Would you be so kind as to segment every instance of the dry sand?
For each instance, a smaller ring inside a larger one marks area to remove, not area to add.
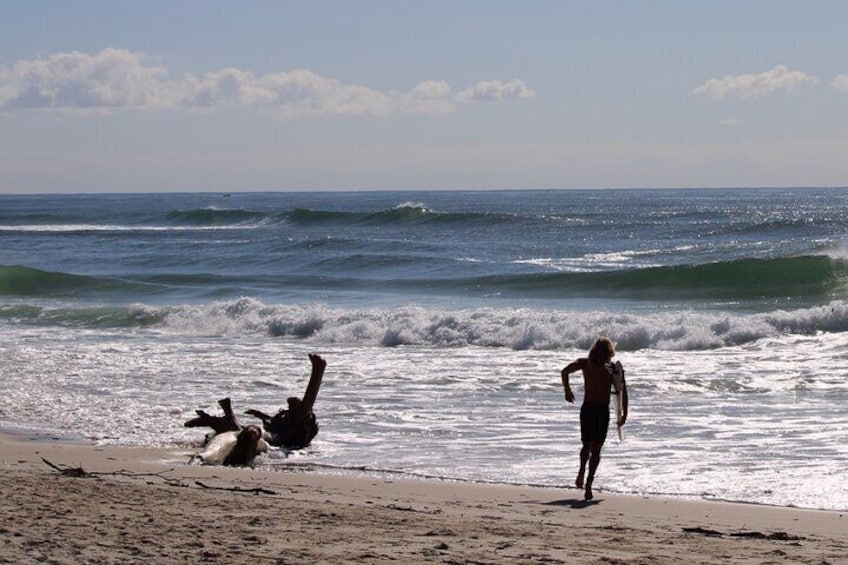
[[[741,504],[613,495],[598,491],[592,504],[580,501],[580,491],[341,476],[313,471],[236,469],[184,465],[187,455],[174,451],[73,445],[0,435],[0,563],[334,563],[599,563],[614,564],[713,563],[848,563],[848,514]]]

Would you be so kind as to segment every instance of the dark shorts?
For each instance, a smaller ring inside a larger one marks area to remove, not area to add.
[[[605,404],[583,403],[580,412],[581,436],[581,442],[586,443],[591,442],[604,443],[607,435],[610,418],[609,404]]]

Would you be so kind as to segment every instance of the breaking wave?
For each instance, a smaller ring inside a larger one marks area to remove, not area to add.
[[[555,312],[509,308],[489,308],[452,311],[414,306],[399,308],[341,309],[316,304],[307,306],[269,305],[251,297],[197,305],[157,306],[138,304],[127,307],[56,308],[26,305],[0,307],[0,319],[21,323],[99,327],[153,327],[157,330],[185,334],[241,336],[247,335],[306,340],[320,344],[353,344],[390,347],[416,345],[451,348],[472,346],[526,350],[586,349],[599,334],[611,336],[622,350],[660,349],[669,350],[704,350],[740,345],[771,337],[848,331],[848,302],[834,301],[826,305],[792,311],[744,314],[693,311],[668,313]]]

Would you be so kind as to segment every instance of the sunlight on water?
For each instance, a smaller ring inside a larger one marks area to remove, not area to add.
[[[839,461],[847,461],[848,393],[844,370],[846,344],[841,336],[825,335],[763,340],[741,347],[699,352],[646,350],[619,354],[627,370],[632,408],[624,443],[610,434],[596,484],[599,489],[628,493],[652,493],[841,509],[848,508]],[[402,472],[410,475],[565,487],[574,480],[578,448],[578,406],[564,403],[558,372],[563,365],[583,351],[513,351],[474,347],[457,349],[413,346],[396,348],[332,346],[320,352],[330,361],[316,408],[322,431],[308,451],[308,462],[343,469]],[[201,337],[153,332],[77,332],[71,336],[59,330],[24,331],[7,329],[2,340],[9,374],[0,391],[6,399],[1,420],[110,444],[198,446],[205,432],[181,427],[197,407],[218,413],[217,399],[231,397],[238,412],[253,407],[270,413],[283,406],[286,396],[301,395],[308,379],[310,342],[266,338]],[[265,460],[268,465],[284,465],[302,460],[302,456],[287,461],[278,454]]]
[[[848,510],[844,470],[848,462],[848,294],[848,189],[645,190],[292,193],[177,194],[0,196],[0,348],[2,363],[0,426],[108,444],[173,446],[189,457],[206,431],[182,427],[198,408],[218,413],[217,400],[231,396],[237,413],[252,408],[274,413],[290,395],[303,395],[309,372],[308,352],[319,351],[330,363],[316,406],[321,431],[310,448],[287,457],[278,450],[262,461],[266,466],[313,465],[335,472],[365,472],[567,487],[577,469],[579,407],[564,402],[558,370],[586,350],[600,333],[613,338],[629,375],[632,408],[623,443],[611,433],[596,483],[599,491],[712,498]]]

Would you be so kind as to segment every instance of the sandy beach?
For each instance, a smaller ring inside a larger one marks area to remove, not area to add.
[[[187,452],[78,445],[0,434],[0,483],[3,492],[0,561],[10,563],[597,563],[631,564],[654,563],[848,563],[848,517],[845,513],[663,498],[610,495],[599,490],[593,503],[584,503],[576,489],[561,490],[429,481],[340,476],[308,469],[271,471],[186,465]]]

